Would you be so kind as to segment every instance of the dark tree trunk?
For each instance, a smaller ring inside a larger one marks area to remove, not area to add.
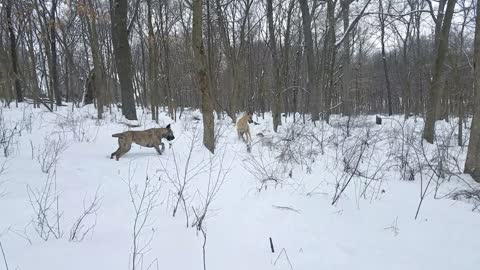
[[[423,137],[428,143],[433,143],[435,132],[435,122],[439,113],[441,100],[443,93],[442,80],[444,72],[444,64],[448,49],[448,42],[450,29],[456,0],[448,0],[447,7],[438,42],[438,47],[436,51],[435,61],[433,69],[433,76],[430,83],[429,97],[424,129],[423,132]]]
[[[391,86],[389,75],[388,66],[386,57],[385,42],[385,25],[386,15],[384,15],[383,4],[381,0],[379,3],[379,16],[381,36],[381,46],[382,60],[385,79],[386,86],[387,98],[388,114],[391,116],[393,113],[392,105]]]
[[[319,94],[317,91],[317,87],[315,69],[315,63],[313,47],[313,42],[311,26],[311,17],[309,8],[307,0],[299,0],[302,14],[303,29],[303,33],[305,42],[305,49],[307,64],[307,70],[308,78],[306,88],[307,91],[312,98],[311,105],[312,121],[316,121],[319,120],[319,107],[320,105]]]
[[[273,100],[272,108],[273,124],[273,128],[275,132],[277,132],[278,126],[281,125],[280,90],[281,92],[280,85],[280,78],[279,61],[277,52],[275,34],[273,18],[273,0],[267,0],[267,11],[268,25],[270,40],[270,48],[272,56],[273,64],[273,79],[274,89],[272,94]]]
[[[15,90],[16,98],[17,102],[23,102],[24,99],[23,96],[22,88],[20,79],[20,75],[18,71],[18,62],[16,46],[16,38],[13,26],[12,17],[12,0],[8,0],[6,5],[6,9],[7,25],[9,34],[10,42],[10,51],[12,64],[12,68],[15,84]]]
[[[119,79],[121,91],[122,108],[122,112],[125,117],[130,120],[137,120],[135,104],[134,91],[132,77],[132,68],[133,68],[131,51],[128,38],[127,21],[127,15],[128,5],[127,0],[109,0],[110,4],[111,20],[112,43],[113,43],[115,63],[117,72]]]
[[[474,83],[475,91],[474,96],[475,100],[474,113],[472,124],[465,168],[465,173],[469,173],[477,182],[480,182],[480,16],[476,15],[476,26],[474,46]],[[476,6],[477,10],[480,10],[480,0],[477,0]]]
[[[193,0],[193,19],[192,36],[195,66],[199,88],[201,94],[203,122],[203,142],[206,148],[213,154],[215,149],[214,124],[213,105],[209,87],[209,78],[207,71],[206,57],[202,39],[202,0]]]
[[[55,97],[56,105],[61,107],[62,103],[62,97],[61,92],[59,87],[58,76],[57,48],[56,47],[56,18],[57,0],[53,0],[50,13],[50,39],[51,61],[50,71],[51,73],[51,83],[52,87]]]

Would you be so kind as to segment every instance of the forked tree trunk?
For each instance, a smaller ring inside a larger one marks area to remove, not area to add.
[[[448,42],[450,29],[455,5],[457,0],[448,0],[446,11],[439,38],[433,70],[433,76],[430,85],[429,97],[424,129],[423,132],[423,137],[428,143],[433,143],[435,132],[435,122],[439,113],[441,100],[443,93],[442,80],[444,73],[444,64],[448,49]]]
[[[209,82],[209,78],[207,71],[206,57],[202,39],[202,0],[193,0],[192,36],[195,66],[199,88],[201,95],[203,122],[204,131],[203,132],[203,142],[206,148],[213,154],[215,149],[214,132],[214,126],[213,103],[210,95]]]

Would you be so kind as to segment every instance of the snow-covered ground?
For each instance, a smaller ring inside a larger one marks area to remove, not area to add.
[[[162,113],[160,121],[161,127],[171,123],[176,138],[160,157],[153,149],[133,145],[131,151],[117,161],[108,158],[118,146],[111,134],[127,130],[117,109],[98,122],[93,106],[71,111],[70,105],[52,113],[27,106],[2,110],[1,134],[17,124],[16,134],[9,142],[6,160],[1,146],[0,165],[5,164],[0,180],[0,269],[47,269],[51,270],[102,269],[204,269],[204,256],[206,269],[300,269],[478,269],[480,262],[480,216],[472,200],[452,200],[454,192],[479,188],[469,176],[458,174],[465,159],[466,148],[455,147],[455,124],[442,122],[438,130],[441,135],[436,146],[421,144],[419,133],[422,127],[421,119],[404,122],[401,116],[383,120],[383,126],[375,125],[375,116],[362,116],[351,119],[348,138],[346,118],[333,117],[330,124],[304,124],[289,117],[277,135],[271,131],[271,117],[253,117],[258,125],[250,124],[254,141],[251,154],[237,137],[234,125],[227,120],[216,122],[217,149],[213,156],[202,145],[202,123],[192,118],[201,116],[198,111],[184,111],[181,120],[174,122]],[[157,126],[146,113],[139,110],[141,129]],[[416,218],[421,195],[425,195]],[[271,250],[271,237],[275,253]]]

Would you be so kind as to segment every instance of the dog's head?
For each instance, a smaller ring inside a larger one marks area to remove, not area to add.
[[[253,113],[251,112],[247,112],[246,116],[247,118],[248,123],[252,123],[254,122],[253,119]]]
[[[167,140],[170,141],[174,140],[175,138],[174,133],[173,135],[173,130],[171,128],[169,123],[166,127],[167,132],[166,133],[165,135],[164,135]]]

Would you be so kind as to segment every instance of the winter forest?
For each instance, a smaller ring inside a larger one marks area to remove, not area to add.
[[[174,269],[296,269],[477,269],[480,264],[480,73],[480,0],[0,0],[0,269],[118,269],[141,270]]]

